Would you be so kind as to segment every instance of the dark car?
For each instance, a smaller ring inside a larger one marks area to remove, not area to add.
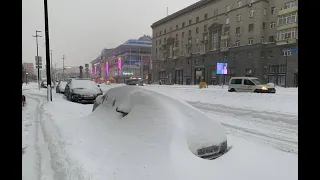
[[[93,103],[97,96],[101,95],[104,93],[102,91],[95,82],[91,81],[92,80],[77,78],[73,78],[75,79],[69,79],[65,88],[65,93],[64,93],[67,99],[73,102],[88,103]]]
[[[139,86],[143,86],[146,84],[142,81],[144,80],[138,79],[130,79],[126,80],[126,85],[134,85]]]

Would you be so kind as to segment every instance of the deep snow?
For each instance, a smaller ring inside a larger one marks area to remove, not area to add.
[[[133,133],[133,130],[115,129],[110,128],[106,122],[108,117],[93,118],[92,122],[87,120],[87,116],[91,116],[92,105],[83,105],[66,101],[63,95],[53,93],[53,102],[46,103],[45,90],[38,92],[37,85],[25,92],[27,96],[34,99],[34,104],[27,103],[26,109],[38,105],[37,113],[40,114],[41,128],[45,142],[38,142],[38,144],[47,144],[47,149],[35,149],[35,153],[40,151],[44,158],[46,153],[50,154],[51,159],[45,158],[50,160],[52,167],[43,165],[40,174],[50,174],[51,169],[54,179],[92,179],[96,180],[115,179],[217,179],[225,180],[232,179],[248,180],[253,179],[271,179],[288,180],[297,179],[297,154],[279,151],[279,147],[273,150],[274,138],[278,136],[279,141],[283,143],[283,138],[287,136],[297,142],[295,131],[297,118],[295,120],[295,103],[293,99],[298,95],[292,90],[286,89],[282,91],[278,89],[277,96],[278,102],[291,100],[291,106],[286,108],[282,107],[269,107],[265,103],[273,105],[277,103],[265,102],[270,99],[269,95],[263,95],[259,96],[254,94],[234,93],[230,97],[217,87],[212,87],[201,92],[197,87],[155,86],[141,87],[162,93],[186,102],[222,122],[228,133],[228,145],[233,147],[228,153],[213,161],[200,159],[188,151],[182,137],[177,134],[171,139],[171,146],[162,146],[166,136],[148,136],[152,131],[142,123],[140,133]],[[171,148],[171,155],[162,153],[163,148]],[[32,167],[24,167],[23,171],[32,172]],[[106,90],[115,85],[106,85],[100,88]],[[28,133],[28,145],[27,150],[33,146],[29,141],[30,133]],[[263,106],[252,109],[253,104],[259,104]],[[260,138],[266,134],[270,136],[267,140]],[[158,121],[155,127],[163,125],[162,121]],[[136,146],[140,143],[144,144],[146,148]],[[273,114],[272,118],[267,118],[267,114]],[[224,93],[223,100],[218,99]],[[234,132],[237,126],[239,132]],[[281,115],[288,115],[281,119]],[[23,161],[25,161],[26,153],[23,157]],[[215,110],[212,104],[217,105]],[[270,144],[263,142],[269,140]],[[282,132],[284,128],[288,132]],[[29,159],[28,164],[33,163]],[[240,104],[245,104],[244,108]],[[151,154],[148,150],[153,150]]]

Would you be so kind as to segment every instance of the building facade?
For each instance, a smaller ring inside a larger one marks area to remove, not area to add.
[[[125,78],[134,77],[140,77],[144,79],[148,79],[150,66],[151,62],[151,51],[152,41],[151,37],[147,36],[143,36],[137,40],[132,39],[127,41],[124,43],[113,49],[109,49],[101,53],[101,55],[93,61],[91,62],[92,66],[92,77],[99,78],[103,77],[108,78],[113,77],[119,82],[123,82]]]
[[[32,75],[30,74],[35,74],[35,70],[34,63],[23,63],[24,70],[29,74]]]
[[[252,76],[283,86],[298,86],[298,0],[203,0],[164,18],[152,24],[153,33],[152,46],[152,73],[153,81],[161,81],[165,83],[188,84],[198,84],[202,78],[210,84],[220,84],[228,81],[231,76]],[[221,74],[217,69],[217,63],[223,63],[227,68],[226,74]]]

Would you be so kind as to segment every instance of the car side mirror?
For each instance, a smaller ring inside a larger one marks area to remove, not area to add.
[[[97,86],[100,87],[99,83]]]
[[[129,113],[131,110],[131,105],[130,107],[128,103],[128,105],[122,104],[120,104],[116,109],[116,111],[125,115],[129,114]]]
[[[96,104],[100,104],[98,105],[102,104],[103,100],[103,95],[98,95],[100,96],[97,96],[95,100]]]

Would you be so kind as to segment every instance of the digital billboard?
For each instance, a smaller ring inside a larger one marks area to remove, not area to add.
[[[226,63],[217,63],[217,64],[216,68],[217,66],[216,74],[219,75],[226,75],[227,74],[228,64]]]

